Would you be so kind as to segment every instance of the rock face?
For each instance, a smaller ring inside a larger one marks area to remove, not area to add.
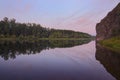
[[[110,12],[109,12],[107,16],[102,20],[101,21],[101,22],[96,25],[96,30],[97,34],[96,39],[97,41],[106,39],[116,36],[120,36],[120,3]]]

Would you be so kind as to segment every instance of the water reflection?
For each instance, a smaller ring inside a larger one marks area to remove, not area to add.
[[[8,60],[10,58],[14,59],[14,57],[15,59],[17,55],[23,54],[27,55],[26,54],[30,55],[28,54],[34,54],[39,53],[43,50],[53,48],[62,48],[71,47],[84,44],[90,42],[90,40],[48,40],[50,41],[46,40],[41,40],[39,41],[28,41],[30,42],[26,41],[20,41],[22,42],[18,41],[11,41],[13,42],[9,41],[1,41],[0,44],[0,55],[3,59],[4,57],[4,60]]]
[[[83,44],[88,42],[90,41],[41,41],[38,43],[39,42],[1,42],[0,48],[1,50],[3,53],[1,53],[2,59],[0,56],[0,80],[116,80],[113,76],[108,73],[100,63],[96,60],[95,55],[96,48],[95,47],[95,42],[93,41],[87,44]],[[18,58],[12,59],[11,59],[10,55],[13,55]],[[6,61],[5,62],[4,58],[6,55],[8,60]],[[70,48],[64,48],[66,47],[72,47]],[[49,50],[43,50],[45,49],[49,49]],[[8,43],[9,43],[9,47],[8,48]],[[31,54],[32,55],[27,55],[27,54]],[[22,45],[18,45],[18,43],[20,44]],[[51,48],[53,48],[55,49],[50,49]],[[4,48],[6,48],[6,50],[5,50]],[[2,49],[4,49],[3,52]],[[55,47],[60,47],[58,48]],[[36,53],[39,52],[41,53]],[[4,47],[3,45],[4,43]]]
[[[120,80],[120,53],[117,53],[113,51],[107,49],[98,44],[96,46],[96,58],[99,62],[100,61],[101,64],[105,67],[107,71],[113,75],[117,80]]]

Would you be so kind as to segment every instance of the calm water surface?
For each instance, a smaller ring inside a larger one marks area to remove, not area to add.
[[[113,65],[109,61],[110,57],[106,60],[107,53],[106,55],[100,53],[101,50],[100,49],[96,49],[95,41],[88,42],[86,41],[82,43],[78,42],[65,42],[65,43],[60,41],[60,42],[55,41],[51,42],[44,42],[44,41],[40,43],[21,43],[17,42],[10,43],[4,42],[0,44],[0,80],[116,80],[117,77],[116,77],[115,73],[112,74],[110,70],[107,67]],[[120,64],[120,59],[118,63],[119,64]],[[117,65],[118,68],[120,66],[118,65]],[[105,65],[109,65],[106,67]],[[119,71],[120,69],[116,69]],[[119,74],[117,75],[118,77],[119,75]],[[73,43],[75,44],[70,44]]]

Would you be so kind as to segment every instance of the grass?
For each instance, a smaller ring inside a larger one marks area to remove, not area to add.
[[[120,36],[118,37],[114,37],[110,39],[100,41],[100,45],[101,44],[105,47],[110,49],[116,52],[119,52],[120,54]]]
[[[30,38],[26,37],[22,38],[14,38],[8,37],[10,38],[0,38],[0,40],[5,41],[3,40],[8,41],[33,41],[46,40],[86,40],[87,39],[92,40],[92,38]]]

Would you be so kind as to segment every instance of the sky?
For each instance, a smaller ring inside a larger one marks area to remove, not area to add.
[[[95,30],[96,24],[100,22],[108,13],[109,12],[120,2],[120,0],[0,0],[0,20],[1,20],[5,17],[11,18],[15,18],[17,22],[26,23],[35,23],[40,24],[44,27],[46,27],[58,29],[64,29],[77,31],[84,32],[88,33],[92,35],[96,35],[96,31]]]

